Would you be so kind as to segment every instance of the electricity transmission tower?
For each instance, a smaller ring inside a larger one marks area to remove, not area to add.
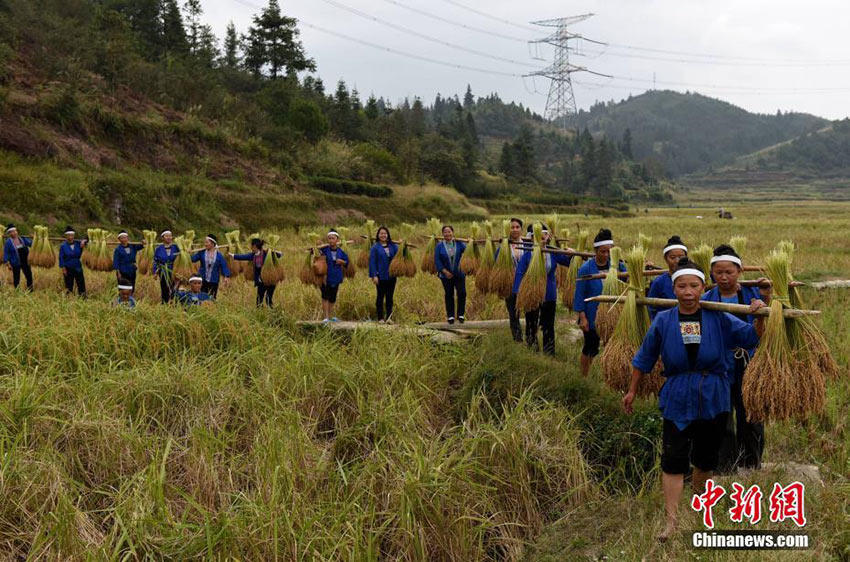
[[[567,27],[591,18],[594,14],[590,13],[582,15],[530,22],[541,27],[554,28],[554,32],[545,38],[529,42],[533,44],[545,43],[555,47],[554,61],[549,67],[527,75],[547,77],[551,80],[544,117],[566,129],[570,118],[577,113],[577,108],[570,74],[577,72],[587,72],[601,76],[607,76],[570,63],[569,54],[572,49],[569,45],[569,40],[584,39],[581,35],[571,33]]]

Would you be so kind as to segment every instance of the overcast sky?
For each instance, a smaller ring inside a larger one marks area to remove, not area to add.
[[[548,63],[531,58],[537,54],[551,62],[553,48],[545,47],[537,51],[523,41],[546,36],[547,29],[535,34],[527,22],[593,12],[595,16],[569,29],[588,38],[611,43],[607,48],[581,41],[574,46],[586,56],[571,55],[571,62],[617,78],[602,78],[583,73],[573,74],[578,108],[588,108],[595,100],[617,100],[653,88],[653,78],[658,89],[690,90],[721,98],[753,112],[802,111],[833,119],[850,116],[850,40],[848,34],[850,3],[845,0],[814,0],[803,3],[787,0],[590,0],[575,2],[540,0],[280,0],[284,13],[302,20],[301,37],[308,55],[316,60],[317,72],[330,90],[340,78],[358,89],[364,99],[371,93],[394,102],[417,95],[430,104],[437,93],[462,96],[468,82],[477,96],[497,91],[503,100],[520,102],[543,114],[550,81],[495,74],[490,72],[524,75]],[[241,33],[246,31],[256,10],[249,5],[266,5],[267,0],[204,0],[205,18],[221,39],[228,21],[233,21]],[[345,11],[341,5],[448,43],[513,61],[495,60],[421,38]],[[489,72],[447,67],[381,50],[307,27],[307,23],[390,49]],[[466,29],[403,9],[402,4],[500,37]],[[458,3],[485,13],[481,15],[461,8]]]

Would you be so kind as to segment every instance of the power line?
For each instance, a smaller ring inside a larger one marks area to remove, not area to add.
[[[504,34],[464,24],[408,5],[394,0],[384,0],[382,1],[417,14],[438,21],[470,31],[512,41],[523,43],[527,43],[528,39]]]
[[[604,55],[622,58],[693,64],[698,65],[723,66],[744,67],[802,67],[825,66],[843,66],[850,65],[850,60],[837,60],[826,62],[745,62],[740,61],[724,60],[673,58],[648,55],[632,54],[603,51],[585,50],[585,52],[600,56]],[[623,48],[612,45],[608,46],[615,48]]]
[[[521,24],[495,16],[486,12],[481,11],[461,3],[455,0],[441,0],[444,2],[459,8],[470,12],[485,18],[528,31],[537,32],[535,28]]]
[[[526,60],[525,62],[494,55],[486,52],[473,49],[418,32],[418,31],[399,25],[393,23],[344,4],[335,0],[320,0],[325,3],[363,18],[430,42],[438,44],[473,54],[477,56],[521,66],[528,68],[533,68]]]
[[[850,93],[850,88],[837,88],[833,89],[816,89],[778,90],[768,92],[772,95],[793,95],[816,94],[843,94]],[[613,85],[609,83],[599,83],[579,81],[574,81],[574,85],[579,85],[583,87],[594,87],[594,89],[612,89],[633,91],[642,87],[633,87],[625,85]],[[763,95],[767,92],[762,91],[742,90],[738,90],[704,87],[703,92],[712,93],[734,95]]]

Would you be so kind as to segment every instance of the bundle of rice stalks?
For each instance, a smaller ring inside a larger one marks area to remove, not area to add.
[[[249,262],[236,261],[230,255],[239,253],[240,230],[239,229],[224,233],[228,247],[228,251],[225,253],[227,265],[231,272],[231,275],[235,277],[241,273],[243,268],[243,263],[250,265]]]
[[[113,264],[112,256],[107,245],[108,232],[102,229],[87,229],[87,234],[88,242],[82,256],[81,260],[86,267],[93,271],[111,271]]]
[[[557,213],[553,213],[545,216],[544,221],[549,230],[551,243],[552,245],[556,245],[555,243],[556,239],[560,234],[562,227],[562,219]]]
[[[652,238],[639,232],[638,237],[638,246],[644,249],[644,253],[648,253],[651,248],[651,244]]]
[[[502,240],[499,247],[498,255],[490,272],[489,285],[490,292],[495,294],[504,299],[510,297],[512,290],[515,273],[515,269],[512,252],[509,241],[510,225],[510,220],[503,220],[503,233]]]
[[[556,268],[556,283],[558,288],[562,287],[566,283],[568,282],[569,272],[569,268],[561,267]],[[559,232],[559,236],[558,241],[565,241],[569,239],[569,235],[570,233],[569,229],[561,229]],[[565,244],[558,244],[558,246],[566,246],[566,242]]]
[[[357,267],[364,269],[368,269],[370,256],[371,247],[375,242],[375,232],[376,224],[374,220],[368,220],[365,222],[364,229],[365,229],[363,233],[366,237],[364,246],[360,251],[357,258]]]
[[[490,292],[490,274],[495,262],[495,247],[492,239],[493,225],[489,220],[485,222],[484,228],[486,239],[483,245],[476,274],[475,283],[476,289],[484,295]]]
[[[343,268],[344,278],[354,278],[357,272],[357,264],[350,257],[351,255],[349,242],[348,240],[350,229],[346,227],[340,227],[338,230],[341,236],[340,247],[349,257],[349,265]]]
[[[544,301],[545,295],[547,273],[542,248],[542,227],[541,223],[534,223],[533,228],[533,240],[534,244],[529,266],[520,283],[517,298],[517,307],[524,311],[532,311],[538,309]]]
[[[692,262],[700,267],[706,276],[707,284],[712,284],[713,282],[709,279],[711,269],[710,265],[711,259],[713,256],[713,248],[707,244],[703,243],[696,248],[688,252],[688,255]]]
[[[267,256],[261,269],[260,276],[264,285],[272,286],[277,284],[285,279],[285,269],[282,260],[278,257],[277,248],[281,236],[269,234],[267,238],[267,244],[266,248],[268,251]]]
[[[732,247],[739,256],[743,257],[746,252],[747,244],[747,238],[743,236],[735,236],[731,237],[728,244]]]
[[[320,235],[311,232],[308,236],[310,237],[313,243],[313,247],[311,250],[311,268],[313,272],[313,285],[320,286],[324,284],[327,274],[328,269],[327,258],[324,254],[318,247],[320,244]]]
[[[179,236],[174,239],[174,242],[180,250],[176,255],[174,262],[173,271],[174,275],[180,279],[187,280],[195,273],[195,267],[191,259],[191,240],[187,240],[185,236]]]
[[[481,250],[480,246],[475,242],[480,234],[481,226],[476,222],[472,222],[470,227],[471,239],[466,249],[463,254],[459,265],[461,272],[468,276],[476,274],[479,267]]]
[[[645,263],[646,250],[639,245],[632,248],[625,256],[626,267],[629,274],[629,282],[625,297],[625,302],[621,311],[613,334],[602,352],[601,363],[604,379],[611,388],[623,392],[628,391],[631,382],[632,374],[631,360],[637,352],[650,326],[649,312],[646,306],[637,304],[637,296],[645,294],[646,277],[642,275]],[[660,390],[663,380],[660,374],[660,367],[656,366],[653,372],[642,377],[638,390],[638,395],[645,396],[655,394]]]
[[[802,363],[803,370],[817,371],[824,377],[832,379],[839,377],[838,365],[830,351],[824,335],[811,316],[799,318],[786,319],[786,328],[794,357]],[[773,299],[781,302],[785,307],[802,308],[800,298],[796,287],[789,289],[789,284],[793,279],[790,268],[791,258],[786,252],[775,251],[768,256],[766,265],[768,274],[773,284]]]
[[[416,275],[416,265],[409,246],[408,240],[413,231],[413,226],[404,222],[401,227],[402,237],[401,245],[396,255],[391,262],[389,268],[390,275],[396,277],[406,277],[411,278]]]
[[[788,239],[778,242],[776,250],[777,252],[786,254],[788,258],[787,276],[789,283],[794,280],[791,272],[791,266],[793,262],[795,247],[794,243]],[[795,308],[804,308],[801,294],[798,287],[790,287],[788,295],[791,306]],[[784,294],[781,289],[779,294]]]
[[[435,262],[435,255],[437,239],[440,235],[441,221],[435,218],[431,218],[426,222],[426,227],[429,234],[429,238],[424,251],[421,262],[421,269],[423,272],[436,275],[438,273]]]
[[[143,230],[143,236],[145,241],[145,245],[143,249],[137,253],[137,267],[139,274],[146,275],[152,272],[154,253],[155,251],[157,232],[152,230]]]
[[[612,336],[619,319],[621,309],[619,304],[600,303],[598,307],[595,322],[595,328],[599,336],[602,343],[606,344]],[[611,248],[610,261],[611,265],[603,282],[602,295],[611,296],[616,296],[625,298],[625,293],[628,288],[628,284],[619,279],[618,275],[619,271],[618,265],[622,256],[622,250],[618,247]]]
[[[567,269],[567,275],[560,287],[561,302],[568,310],[572,311],[574,303],[575,287],[578,271],[584,262],[584,259],[574,255],[571,261],[570,265]],[[586,230],[580,230],[577,237],[576,246],[576,251],[588,251],[589,232]]]
[[[765,422],[786,420],[794,418],[803,419],[810,413],[823,409],[824,395],[824,380],[820,372],[804,366],[795,358],[786,328],[789,319],[784,319],[782,314],[783,304],[775,298],[770,304],[770,314],[757,352],[748,367],[743,380],[742,389],[744,404],[748,414],[748,421],[760,421]]]
[[[49,239],[48,227],[44,226],[36,225],[33,230],[34,232],[32,240],[32,245],[28,259],[30,264],[37,267],[49,268],[56,266],[56,252]]]
[[[250,262],[242,262],[242,275],[244,280],[250,283],[254,283],[254,265],[252,261]],[[250,239],[259,238],[259,233],[252,233],[245,242],[240,241],[237,242],[238,246],[238,253],[249,253],[253,254],[253,247],[251,246]]]

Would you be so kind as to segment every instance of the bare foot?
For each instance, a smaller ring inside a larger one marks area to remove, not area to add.
[[[666,542],[672,537],[676,530],[677,525],[675,520],[668,520],[664,531],[657,536],[657,540],[662,543]]]

